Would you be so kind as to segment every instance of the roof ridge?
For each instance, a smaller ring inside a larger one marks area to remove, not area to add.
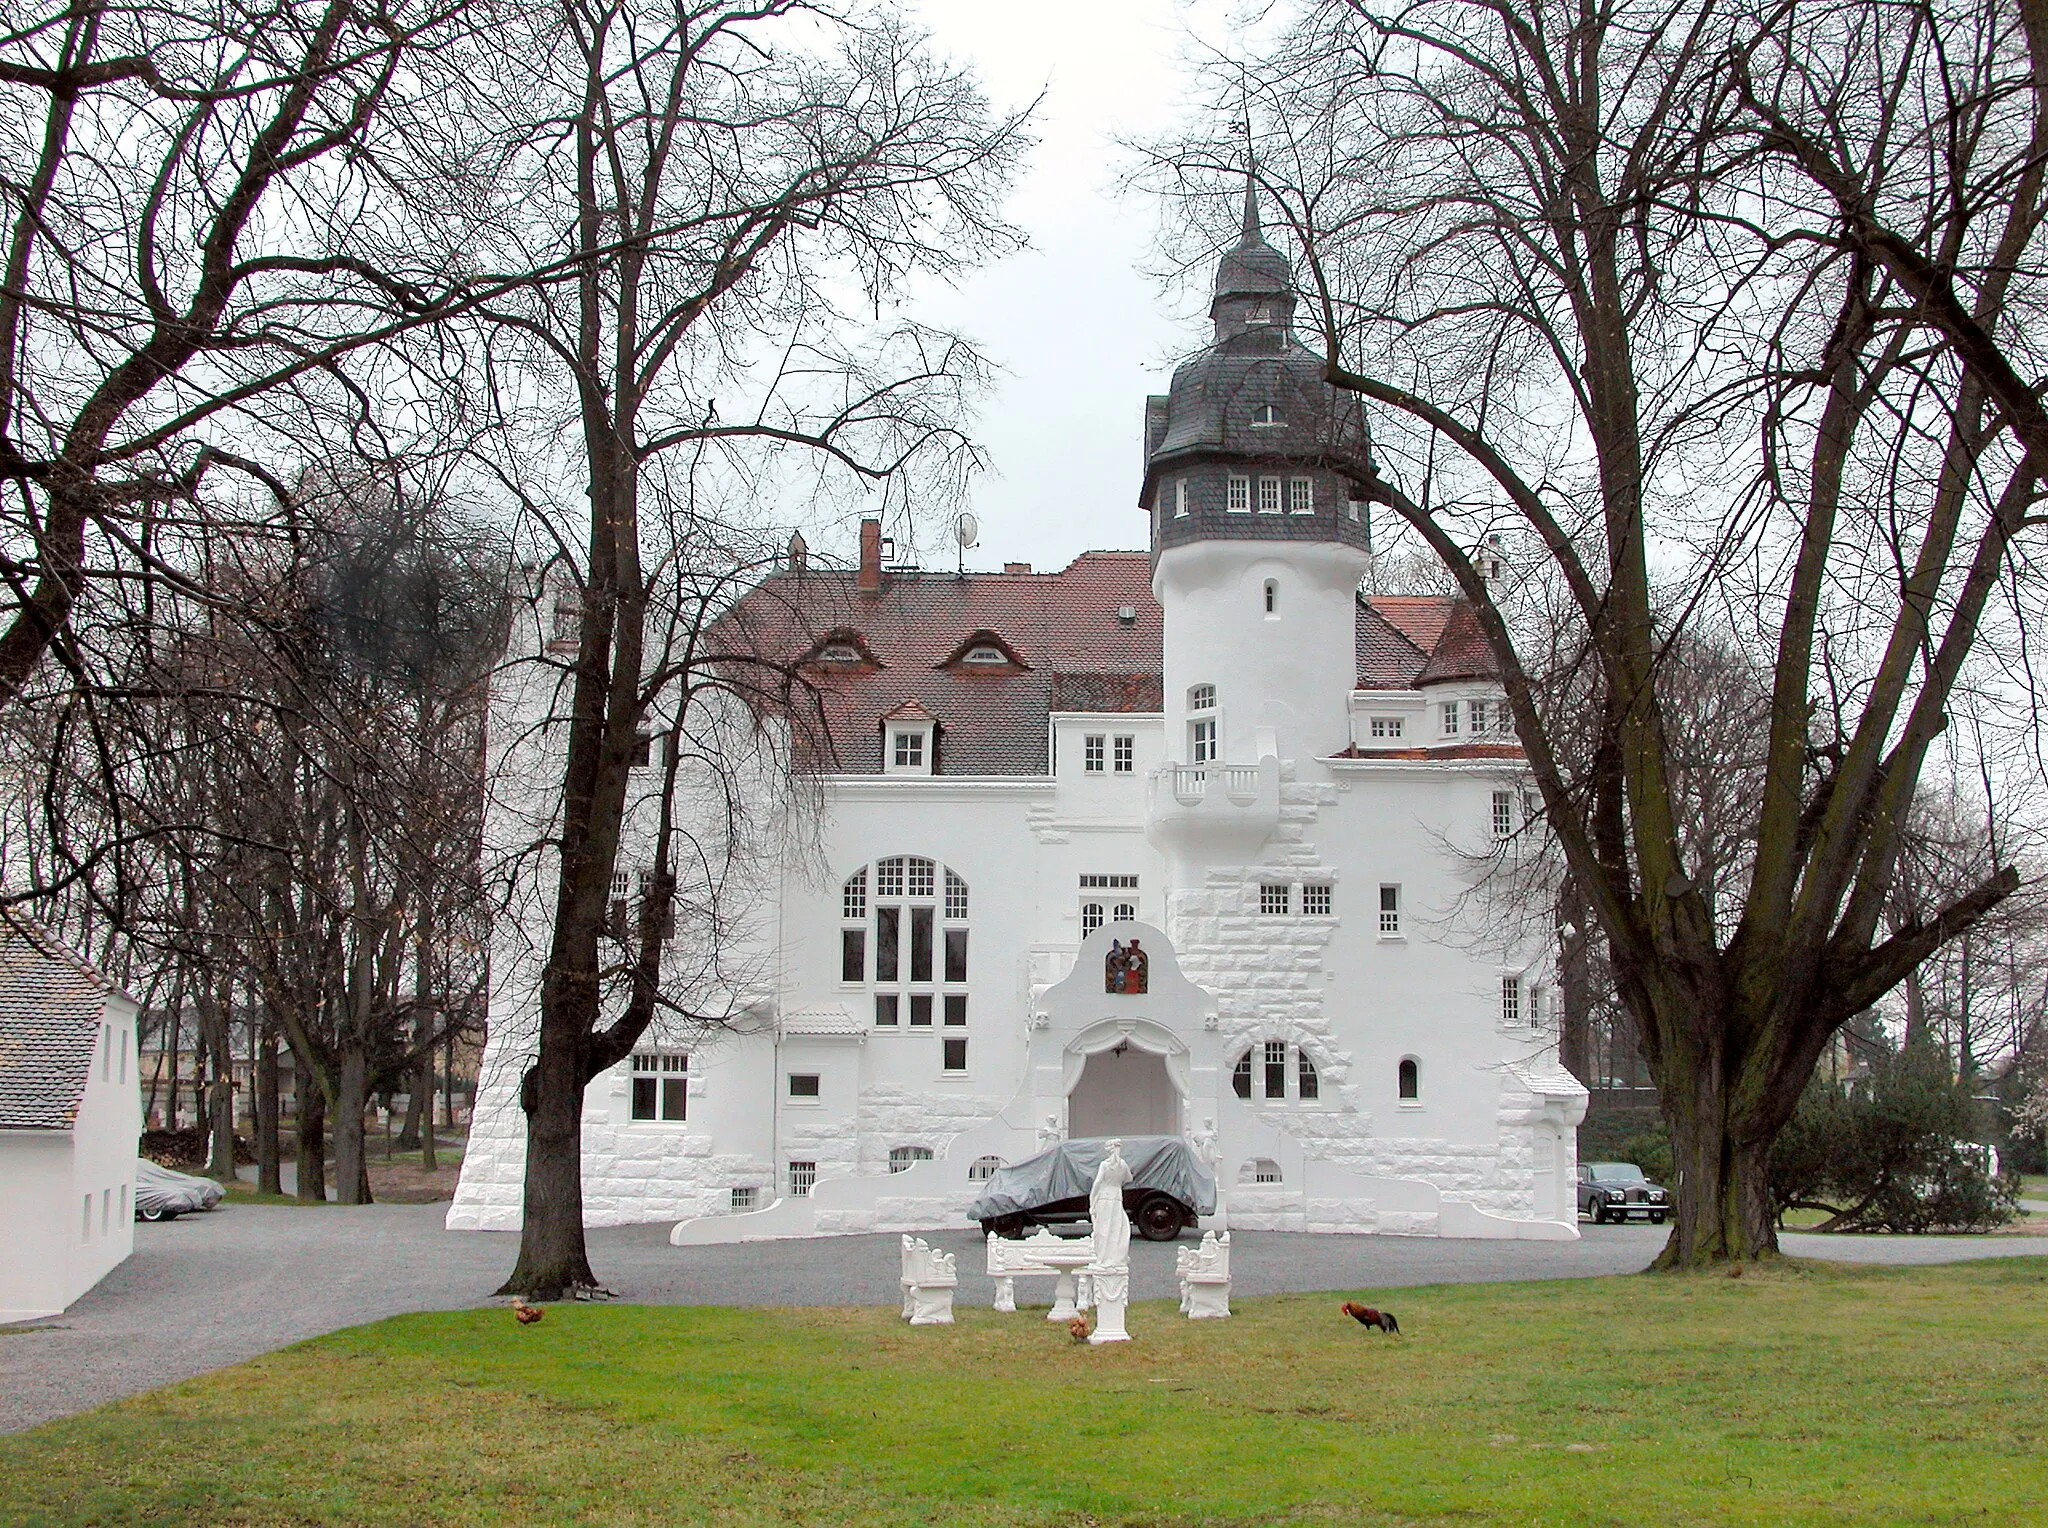
[[[41,921],[13,906],[0,904],[0,939],[12,933],[42,956],[68,966],[75,972],[99,984],[109,995],[121,986],[110,975],[51,930]]]

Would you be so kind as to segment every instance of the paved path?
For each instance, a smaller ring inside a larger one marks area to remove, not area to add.
[[[0,1431],[16,1430],[242,1360],[326,1332],[411,1311],[463,1308],[483,1303],[510,1268],[517,1246],[510,1235],[445,1232],[442,1205],[295,1208],[240,1204],[165,1224],[136,1226],[136,1254],[59,1318],[0,1329]],[[1246,1296],[1292,1291],[1364,1291],[1425,1284],[1600,1276],[1640,1271],[1666,1240],[1662,1227],[1586,1225],[1578,1243],[1538,1243],[1239,1232],[1234,1235],[1235,1293]],[[665,1224],[594,1230],[589,1238],[594,1269],[621,1299],[639,1302],[784,1305],[895,1304],[899,1238],[881,1235],[679,1249],[669,1246]],[[1859,1261],[1924,1262],[2048,1252],[2048,1238],[1845,1238],[1786,1235],[1786,1252]],[[959,1255],[961,1304],[992,1301],[977,1233],[969,1229],[929,1237]],[[1133,1243],[1133,1299],[1172,1296],[1174,1247]]]

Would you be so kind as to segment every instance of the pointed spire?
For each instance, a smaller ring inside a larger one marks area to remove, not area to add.
[[[1262,233],[1257,198],[1256,163],[1255,157],[1248,157],[1248,164],[1243,213],[1242,243],[1247,245],[1262,241]]]

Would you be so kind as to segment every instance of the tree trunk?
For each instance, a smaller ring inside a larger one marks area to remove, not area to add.
[[[223,982],[218,990],[207,993],[201,1000],[201,1032],[212,1075],[206,1090],[206,1117],[210,1126],[208,1174],[225,1183],[235,1177],[233,1072],[230,1017],[232,1010],[233,985]]]
[[[417,1143],[421,1156],[421,1165],[424,1172],[431,1173],[438,1170],[433,1106],[435,1083],[434,1046],[427,1044],[423,1048],[411,1092],[412,1106],[409,1110],[409,1120],[417,1125]]]
[[[522,1079],[522,1104],[526,1111],[527,1127],[521,1248],[513,1272],[496,1293],[553,1301],[599,1290],[588,1259],[584,1228],[581,1174],[581,1121],[583,1088],[577,1077],[580,1066],[574,1034],[552,1037],[544,1015],[540,1061]],[[553,1087],[541,1085],[542,1069],[559,1066],[564,1074]]]
[[[336,1164],[335,1182],[336,1202],[344,1204],[365,1204],[370,1203],[363,1117],[368,1104],[368,1056],[360,1044],[350,1043],[341,1051],[337,1070],[333,1129]]]
[[[303,1203],[326,1202],[325,1126],[326,1104],[324,1094],[312,1069],[304,1060],[295,1057],[295,1084],[297,1092],[297,1127],[296,1198]]]
[[[257,1185],[259,1193],[277,1195],[281,1193],[280,1152],[280,1070],[275,1031],[266,1018],[263,1024],[254,1068],[255,1108],[254,1133],[257,1162]]]
[[[1777,1132],[1739,1114],[1733,1067],[1723,1055],[1690,1058],[1681,1064],[1686,1075],[1672,1077],[1669,1066],[1659,1078],[1660,1099],[1670,1132],[1675,1172],[1672,1231],[1654,1266],[1660,1269],[1695,1267],[1726,1260],[1750,1260],[1777,1254],[1776,1219],[1768,1179],[1769,1144]]]

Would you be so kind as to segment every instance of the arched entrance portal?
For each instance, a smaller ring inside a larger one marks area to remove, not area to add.
[[[1080,1076],[1068,1094],[1068,1134],[1073,1137],[1176,1135],[1182,1132],[1181,1097],[1163,1055],[1126,1043],[1088,1054]]]

